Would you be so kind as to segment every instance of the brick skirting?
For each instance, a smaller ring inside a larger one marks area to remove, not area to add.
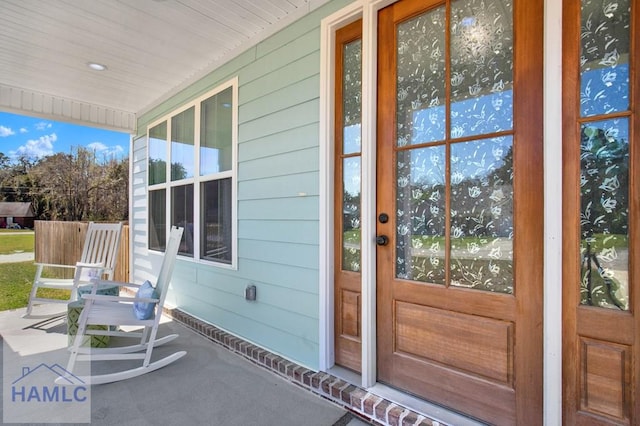
[[[392,402],[325,372],[317,372],[292,362],[209,324],[177,309],[164,310],[170,317],[212,341],[221,345],[253,362],[322,397],[329,399],[362,417],[366,420],[378,424],[396,426],[439,426],[443,424],[428,417]]]

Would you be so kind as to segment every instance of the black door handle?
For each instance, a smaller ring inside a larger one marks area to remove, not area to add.
[[[385,235],[380,235],[376,237],[376,244],[382,246],[387,245],[389,241],[388,237]]]

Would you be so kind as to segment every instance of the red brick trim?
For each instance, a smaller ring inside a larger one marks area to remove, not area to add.
[[[444,425],[419,413],[375,395],[356,385],[352,384],[325,372],[318,372],[299,365],[280,356],[226,332],[214,326],[177,309],[165,309],[165,313],[175,320],[212,341],[264,368],[287,379],[291,382],[340,405],[358,415],[367,421],[377,424],[395,426],[439,426]]]

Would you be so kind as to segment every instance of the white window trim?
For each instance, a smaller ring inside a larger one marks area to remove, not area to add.
[[[171,188],[193,184],[194,210],[194,217],[193,232],[194,238],[193,257],[187,256],[179,256],[181,259],[225,269],[237,270],[238,266],[237,210],[237,192],[238,184],[237,180],[238,160],[238,76],[219,84],[219,85],[188,103],[182,105],[147,125],[147,144],[146,148],[147,158],[147,167],[145,178],[147,190],[146,199],[147,219],[150,215],[148,199],[150,191],[162,189],[166,189],[166,237],[168,237],[171,221]],[[231,208],[232,212],[231,225],[232,254],[230,264],[213,261],[200,258],[200,224],[201,220],[200,209],[200,184],[207,181],[224,179],[231,178],[232,182]],[[229,88],[232,88],[232,170],[200,176],[200,114],[201,102]],[[171,181],[171,118],[187,110],[194,106],[194,177],[175,181]],[[159,184],[150,185],[148,180],[149,150],[150,139],[149,130],[163,122],[167,123],[166,159],[167,157],[166,182]],[[146,247],[149,252],[157,253],[158,251],[149,247],[149,225],[147,220],[146,233]]]

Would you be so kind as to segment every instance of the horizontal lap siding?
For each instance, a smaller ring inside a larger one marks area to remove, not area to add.
[[[320,20],[350,2],[343,0],[329,3],[245,52],[176,96],[150,110],[138,120],[139,132],[144,132],[147,125],[183,104],[235,76],[239,78],[238,212],[238,270],[230,270],[192,261],[179,260],[167,301],[184,311],[311,368],[317,368],[319,351],[319,146],[319,121]],[[146,243],[146,213],[139,213],[137,234],[145,236],[135,244]],[[244,288],[251,283],[257,285],[257,302],[244,300]],[[146,204],[146,197],[134,186],[134,203],[136,211]],[[141,164],[134,174],[134,180],[145,180],[146,164]],[[156,262],[152,254],[143,267]]]

